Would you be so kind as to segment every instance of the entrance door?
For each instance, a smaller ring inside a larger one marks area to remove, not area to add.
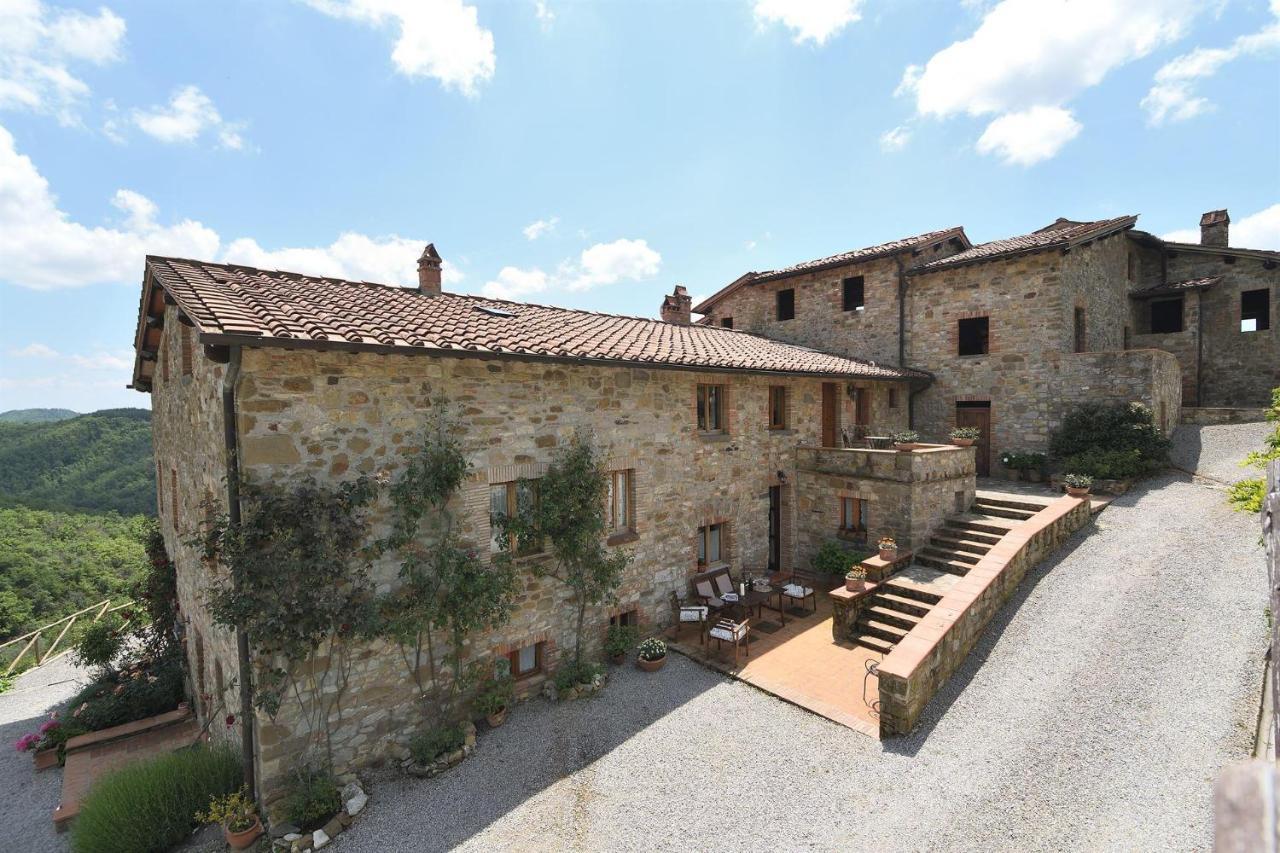
[[[780,534],[781,512],[781,486],[771,486],[769,490],[768,547],[768,569],[770,573],[780,571]]]
[[[869,431],[870,405],[870,390],[865,388],[856,388],[854,392],[854,439],[860,439],[865,438]]]
[[[833,383],[822,383],[822,446],[829,448],[839,447],[838,439],[837,410],[837,385]]]
[[[990,476],[990,427],[991,419],[990,402],[956,402],[956,427],[975,427],[982,432],[975,446],[976,454],[976,474],[981,477]]]

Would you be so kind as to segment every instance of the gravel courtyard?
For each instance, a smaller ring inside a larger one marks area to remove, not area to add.
[[[436,780],[379,779],[367,814],[334,845],[342,852],[398,850],[635,850],[857,849],[900,850],[1207,850],[1211,841],[1211,783],[1220,767],[1251,752],[1266,639],[1266,580],[1256,521],[1228,510],[1221,491],[1177,471],[1151,480],[1124,496],[1031,573],[956,676],[932,702],[920,729],[910,737],[878,743],[675,656],[656,676],[616,667],[609,687],[594,700],[554,705],[540,700],[520,707],[503,728],[483,734],[475,756]],[[1221,478],[1242,476],[1233,463],[1259,444],[1266,426],[1180,428],[1175,459]]]

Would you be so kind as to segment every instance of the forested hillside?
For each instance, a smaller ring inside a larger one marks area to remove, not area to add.
[[[6,506],[20,505],[58,510],[116,512],[124,515],[155,514],[155,489],[149,411],[142,409],[113,409],[56,421],[33,423],[0,423],[0,500]]]
[[[152,521],[144,516],[123,517],[117,514],[81,514],[13,507],[0,509],[0,640],[57,619],[106,598],[123,598],[146,567],[145,542]]]
[[[76,417],[79,413],[67,409],[49,408],[36,408],[32,409],[11,410],[0,413],[0,423],[34,423],[58,421]]]

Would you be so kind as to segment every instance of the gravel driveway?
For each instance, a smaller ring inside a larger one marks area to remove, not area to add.
[[[1030,574],[963,666],[928,707],[920,729],[910,737],[878,743],[675,656],[656,676],[615,668],[610,686],[594,700],[554,705],[539,700],[520,707],[503,728],[483,734],[473,758],[434,781],[378,779],[367,814],[334,845],[343,852],[396,850],[657,850],[838,849],[919,850],[1190,850],[1211,846],[1211,784],[1221,765],[1250,754],[1267,632],[1265,571],[1255,519],[1230,512],[1220,492],[1179,473],[1151,479],[1120,499]],[[1200,465],[1227,471],[1232,462],[1199,449]],[[1257,443],[1231,441],[1222,455],[1242,454]]]
[[[1260,476],[1260,469],[1238,465],[1248,452],[1262,449],[1264,437],[1274,428],[1273,424],[1265,422],[1206,426],[1182,425],[1174,432],[1170,458],[1174,465],[1185,470],[1226,482],[1231,482]]]

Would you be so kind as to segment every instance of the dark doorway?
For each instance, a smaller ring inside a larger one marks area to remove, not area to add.
[[[974,427],[982,431],[975,446],[976,456],[976,474],[981,477],[990,476],[990,453],[991,439],[990,430],[991,418],[990,401],[975,402],[956,402],[956,427]]]
[[[781,490],[781,486],[770,486],[769,491],[768,546],[768,569],[770,573],[780,571]]]
[[[829,448],[838,447],[837,396],[837,385],[833,383],[822,383],[822,446]]]

